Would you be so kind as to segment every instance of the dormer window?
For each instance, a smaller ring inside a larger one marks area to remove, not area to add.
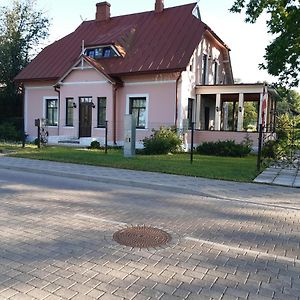
[[[113,46],[107,46],[103,47],[89,48],[85,50],[85,55],[95,59],[108,58],[113,57],[117,57],[119,56],[117,52],[114,48]]]

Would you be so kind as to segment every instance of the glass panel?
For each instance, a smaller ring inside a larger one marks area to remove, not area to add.
[[[73,98],[67,98],[66,101],[66,126],[73,126]]]
[[[105,127],[106,115],[106,98],[104,97],[99,97],[98,100],[98,122],[97,126],[100,127]]]
[[[204,85],[206,84],[206,80],[207,64],[207,55],[205,54],[203,55],[202,66],[202,84]]]
[[[130,102],[129,113],[135,116],[136,120],[136,127],[139,128],[145,128],[146,124],[146,98],[130,98]]]
[[[48,125],[51,126],[57,126],[58,122],[58,117],[57,104],[57,100],[55,99],[47,99],[46,102],[46,118],[48,121]]]

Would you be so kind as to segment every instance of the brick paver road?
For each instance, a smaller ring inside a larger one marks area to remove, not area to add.
[[[241,201],[166,191],[160,188],[150,189],[50,176],[0,169],[0,299],[162,299],[300,299],[300,253],[299,212],[300,195],[285,188],[280,196],[274,195],[275,202],[260,200],[256,189],[255,198],[251,199],[251,188],[247,187],[248,201]],[[144,250],[123,247],[112,240],[112,233],[131,224],[145,224],[161,228],[172,234],[172,242],[163,248]],[[226,190],[226,183],[221,188]]]

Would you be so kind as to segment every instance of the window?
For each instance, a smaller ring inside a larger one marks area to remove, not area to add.
[[[187,111],[188,115],[187,113],[188,123],[189,129],[193,128],[192,127],[192,122],[194,121],[193,118],[193,111],[194,99],[190,98],[188,100],[188,113]]]
[[[50,126],[57,126],[58,124],[58,100],[56,99],[46,99],[46,113],[47,125]]]
[[[105,46],[107,47],[101,47],[89,49],[86,50],[85,53],[88,56],[92,58],[99,59],[104,57],[105,58],[113,57],[117,57],[118,55],[114,49],[110,46]]]
[[[213,81],[214,79],[214,84],[217,84],[218,82],[218,62],[216,61],[215,60],[213,68],[214,76]]]
[[[136,128],[139,128],[144,129],[146,126],[146,97],[130,97],[129,100],[129,114],[131,114],[135,116],[136,120]]]
[[[73,102],[73,98],[66,98],[66,126],[73,126],[73,108],[74,110]]]
[[[98,104],[97,121],[97,127],[101,128],[106,126],[106,98],[104,97],[98,97]]]
[[[204,85],[206,84],[207,68],[207,55],[205,54],[203,54],[202,65],[202,77],[201,75],[202,80],[202,84]]]
[[[80,104],[81,103],[91,103],[93,106],[93,100],[92,102],[93,98],[91,97],[79,97]]]

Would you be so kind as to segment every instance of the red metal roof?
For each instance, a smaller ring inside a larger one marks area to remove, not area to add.
[[[15,79],[21,81],[51,79],[57,80],[65,74],[69,69],[78,59],[81,53],[82,40],[84,40],[86,46],[100,44],[115,44],[121,46],[125,51],[124,57],[104,58],[101,59],[101,65],[105,70],[108,75],[115,77],[125,74],[141,72],[141,73],[162,72],[184,70],[188,64],[193,53],[200,41],[205,30],[210,30],[205,24],[191,14],[196,3],[165,9],[160,14],[153,11],[129,15],[114,17],[107,21],[87,21],[82,23],[74,32],[46,47]]]

